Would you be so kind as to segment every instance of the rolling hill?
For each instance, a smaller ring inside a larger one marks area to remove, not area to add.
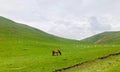
[[[104,32],[90,37],[82,40],[83,41],[92,43],[97,44],[119,44],[120,42],[120,31],[113,31],[109,32]]]
[[[54,45],[58,44],[62,44],[60,43],[65,44],[63,43],[68,44],[66,43],[70,44],[69,43],[79,42],[81,41],[67,39],[59,37],[49,34],[37,29],[23,24],[17,23],[11,20],[7,19],[3,17],[0,17],[0,43],[5,43],[9,42],[10,44],[10,42],[14,44],[15,43],[21,44],[20,43],[20,42],[29,41],[29,42],[33,42],[33,41],[40,44],[47,44],[45,45],[50,44],[48,45],[52,44],[56,44]]]
[[[63,38],[59,37],[49,34],[37,29],[23,24],[17,23],[13,21],[3,17],[0,17],[0,72],[51,72],[57,69],[68,67],[73,65],[79,63],[90,60],[113,53],[120,52],[120,46],[117,45],[113,47],[110,46],[112,45],[97,45],[92,43],[94,43],[96,39],[92,38],[89,38],[92,40],[87,40],[87,39],[83,41],[73,40]],[[60,56],[52,56],[52,50],[54,50],[55,49],[60,49],[62,53],[62,55]],[[99,38],[100,37],[96,38],[99,39]],[[116,35],[118,35],[117,33]],[[119,39],[118,40],[119,42]]]
[[[119,44],[120,38],[119,39],[120,35],[120,32],[118,31],[108,32],[104,32],[93,36],[85,39],[81,40],[81,42],[76,40],[72,40],[59,37],[49,34],[37,29],[23,24],[17,23],[13,21],[6,18],[0,16],[0,39],[1,41],[7,39],[7,41],[12,40],[10,39],[14,40],[18,40],[16,41],[21,40],[32,40],[44,43],[44,42],[48,42],[49,44],[53,42],[53,44],[56,40],[56,43],[62,43],[60,42],[64,43],[62,42],[68,43],[72,42],[72,43],[76,42],[85,43],[89,42],[88,43],[102,44],[106,43],[107,44],[111,43],[114,44]]]

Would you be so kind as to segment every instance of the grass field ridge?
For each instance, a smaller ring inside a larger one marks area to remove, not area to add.
[[[67,68],[58,69],[52,72],[64,72],[66,70],[70,70],[68,69],[74,68],[79,66],[79,67],[87,63],[97,61],[95,60],[101,59],[105,59],[112,56],[120,55],[120,52],[116,53],[115,53],[104,56],[98,58],[93,60],[82,62],[78,64],[76,64],[72,66],[66,67]]]

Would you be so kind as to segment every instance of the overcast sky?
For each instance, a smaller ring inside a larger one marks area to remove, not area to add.
[[[0,16],[3,16],[13,20],[17,22],[23,23],[40,29],[51,34],[57,35],[62,37],[74,39],[82,39],[98,33],[106,31],[116,31],[120,30],[120,0],[0,0]]]

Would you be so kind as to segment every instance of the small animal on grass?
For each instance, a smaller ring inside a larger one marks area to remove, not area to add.
[[[53,56],[58,55],[58,54],[61,55],[61,51],[59,50],[53,50],[52,53]]]

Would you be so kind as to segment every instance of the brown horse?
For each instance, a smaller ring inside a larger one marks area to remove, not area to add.
[[[60,54],[61,56],[61,51],[59,50],[53,50],[52,53],[53,56],[56,55]]]

